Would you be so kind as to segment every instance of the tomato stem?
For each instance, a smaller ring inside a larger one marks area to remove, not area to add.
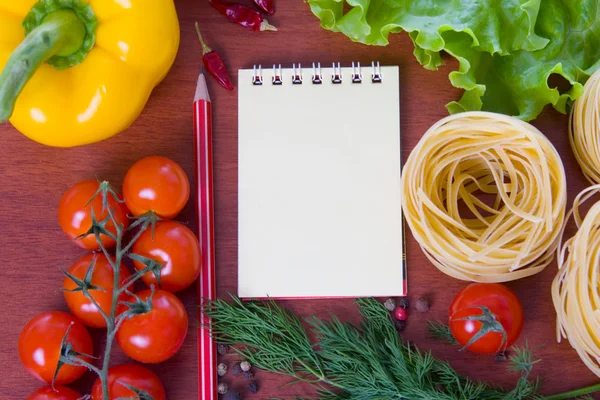
[[[117,228],[115,258],[114,263],[107,250],[98,236],[96,236],[97,242],[109,261],[113,269],[113,294],[110,312],[107,322],[107,338],[102,369],[100,375],[103,397],[105,399],[110,399],[109,395],[108,380],[108,372],[110,361],[110,357],[115,334],[114,334],[116,311],[118,305],[119,291],[114,289],[119,288],[120,276],[120,268],[122,256],[121,245],[122,234],[118,223],[114,217],[112,212],[109,212],[110,217]]]
[[[94,217],[91,229],[102,252],[106,257],[113,270],[113,286],[111,308],[107,316],[88,291],[84,289],[83,294],[97,307],[105,318],[107,323],[106,345],[101,369],[90,364],[86,366],[98,374],[101,382],[103,399],[109,399],[108,374],[112,349],[116,334],[121,325],[126,318],[117,318],[117,309],[120,296],[136,281],[150,270],[142,270],[137,272],[120,285],[121,264],[124,257],[128,255],[129,250],[147,228],[152,225],[156,218],[149,218],[141,223],[133,224],[134,226],[140,225],[138,230],[126,246],[123,246],[123,238],[126,232],[123,224],[119,223],[112,209],[107,206],[108,218],[103,221],[96,221]],[[100,234],[111,234],[104,227],[108,220],[112,222],[117,230],[114,236],[115,243],[115,251],[114,258],[108,251],[101,239]],[[108,205],[108,196],[119,198],[107,182],[102,182],[102,186],[94,195],[92,199],[97,196],[102,196],[102,205]]]
[[[545,400],[562,400],[576,398],[582,396],[600,391],[600,383],[592,385],[586,387],[566,392],[545,397]]]
[[[496,316],[488,307],[482,306],[474,306],[470,307],[467,307],[456,312],[450,317],[450,321],[475,321],[480,322],[481,326],[480,328],[459,351],[462,351],[466,349],[481,338],[489,333],[500,333],[502,336],[502,341],[498,349],[498,352],[506,350],[507,342],[508,340],[507,333],[502,324],[498,321]],[[472,315],[460,318],[455,318],[454,315],[459,312],[466,309],[477,309],[481,310],[481,315]]]

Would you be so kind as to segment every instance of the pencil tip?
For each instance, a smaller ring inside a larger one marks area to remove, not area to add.
[[[195,95],[195,100],[193,101],[197,101],[201,99],[205,100],[210,101],[210,96],[209,96],[207,87],[206,80],[204,73],[204,68],[201,67],[197,83]]]

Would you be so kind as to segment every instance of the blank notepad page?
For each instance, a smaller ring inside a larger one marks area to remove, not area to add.
[[[312,83],[313,68],[302,69],[303,84],[292,84],[292,69],[282,69],[282,85],[273,85],[273,69],[262,71],[263,85],[252,85],[253,70],[239,70],[239,223],[238,295],[243,298],[265,298],[395,296],[405,295],[401,202],[401,185],[399,85],[399,67],[382,67],[382,83],[372,83],[372,67],[362,67],[362,83],[351,83],[352,68],[342,68],[342,83],[332,84],[333,68],[322,68],[322,84]]]

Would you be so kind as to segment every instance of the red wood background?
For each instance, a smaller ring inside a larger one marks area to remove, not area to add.
[[[449,66],[437,72],[423,70],[412,55],[412,44],[405,34],[394,34],[388,47],[369,47],[354,43],[344,36],[323,30],[307,5],[300,1],[279,0],[277,13],[269,21],[280,28],[278,32],[253,33],[228,22],[203,0],[176,0],[183,35],[179,54],[171,72],[153,94],[143,113],[130,129],[104,142],[73,149],[59,149],[42,146],[27,139],[7,124],[0,126],[2,138],[0,164],[0,248],[2,263],[0,270],[0,399],[23,399],[42,385],[21,368],[17,351],[19,332],[30,318],[46,310],[67,310],[60,288],[62,278],[59,268],[68,266],[84,253],[66,240],[57,223],[57,206],[61,195],[69,186],[81,180],[99,177],[120,185],[127,168],[144,156],[159,154],[177,160],[193,179],[192,101],[197,74],[201,63],[201,49],[196,38],[193,23],[198,20],[209,44],[222,53],[232,75],[237,81],[237,69],[280,62],[287,66],[296,61],[306,65],[313,61],[328,63],[339,60],[345,65],[354,60],[367,64],[372,60],[399,65],[401,72],[401,113],[402,155],[404,159],[428,127],[447,114],[444,105],[461,94],[448,83]],[[212,79],[209,83],[214,107],[214,159],[215,165],[217,274],[219,295],[223,296],[236,289],[237,131],[237,95],[221,89]],[[521,341],[542,347],[536,352],[542,359],[533,372],[545,377],[544,393],[554,393],[598,382],[567,343],[557,344],[555,338],[555,319],[549,288],[557,266],[553,264],[539,275],[508,284],[517,292],[525,307],[526,325]],[[508,387],[517,379],[491,358],[458,352],[454,348],[425,338],[427,319],[444,320],[450,300],[465,284],[442,274],[428,262],[410,235],[408,242],[409,294],[413,301],[424,295],[430,298],[433,307],[428,314],[411,313],[405,336],[425,349],[432,349],[435,356],[446,359],[462,373]],[[175,357],[163,364],[151,366],[161,377],[171,400],[188,400],[197,398],[196,330],[191,328],[185,345]],[[570,201],[586,184],[569,148],[566,117],[548,109],[535,123],[551,139],[562,155],[568,175]],[[289,301],[289,306],[299,313],[326,316],[330,311],[351,320],[357,317],[352,301]],[[247,398],[261,399],[310,394],[308,389],[298,386],[283,386],[287,378],[257,372],[257,378],[262,388],[260,392]],[[190,288],[181,295],[192,319],[195,315],[196,291]],[[227,376],[226,382],[243,394],[247,394],[246,381]],[[194,225],[194,206],[191,200],[179,219]],[[85,393],[95,377],[88,373],[75,387]],[[125,358],[117,347],[114,352],[114,363],[122,363]],[[102,331],[94,331],[98,348],[102,345]],[[267,119],[270,110],[263,110]]]

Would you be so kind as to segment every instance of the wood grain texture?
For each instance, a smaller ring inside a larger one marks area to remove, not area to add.
[[[0,126],[2,156],[0,160],[0,251],[2,255],[1,282],[0,399],[24,399],[41,385],[22,368],[18,359],[17,344],[19,332],[30,318],[46,310],[67,310],[60,288],[62,278],[59,268],[68,266],[84,253],[65,238],[57,223],[57,206],[61,195],[69,186],[81,180],[99,177],[120,185],[127,168],[144,156],[159,154],[177,160],[193,179],[193,148],[192,101],[197,74],[201,63],[201,51],[192,24],[199,20],[206,41],[223,55],[236,82],[237,69],[251,67],[255,63],[269,64],[319,61],[325,64],[339,60],[345,65],[354,60],[367,64],[372,60],[399,65],[401,70],[401,109],[402,155],[404,160],[430,124],[447,115],[444,105],[461,94],[449,84],[447,75],[455,63],[436,72],[424,70],[412,56],[412,43],[405,34],[393,35],[388,47],[369,47],[354,43],[342,35],[323,30],[307,5],[300,1],[279,0],[277,14],[268,20],[279,28],[278,32],[253,33],[229,23],[204,0],[176,0],[182,31],[181,47],[174,67],[161,85],[157,87],[142,115],[128,130],[104,142],[73,149],[58,149],[42,146],[27,139],[7,124]],[[215,165],[217,274],[219,295],[224,296],[236,289],[237,229],[237,95],[223,90],[212,79],[209,83],[214,107],[214,159]],[[428,262],[410,235],[408,239],[409,295],[413,301],[422,296],[429,296],[433,309],[426,315],[411,313],[405,337],[447,360],[463,374],[509,387],[516,379],[491,358],[465,353],[426,338],[425,331],[427,319],[444,321],[451,298],[466,284],[442,274]],[[598,382],[567,343],[557,344],[555,338],[555,318],[549,288],[557,266],[553,264],[541,274],[508,284],[519,296],[525,306],[526,324],[521,342],[543,347],[536,352],[543,360],[533,371],[546,378],[544,392],[554,393]],[[150,367],[163,379],[170,400],[192,400],[197,398],[196,331],[192,328],[181,351],[170,361]],[[569,148],[566,117],[548,109],[534,124],[551,138],[563,158],[567,172],[570,201],[586,184]],[[315,314],[323,317],[332,312],[352,321],[358,318],[352,301],[287,301],[292,309],[302,314]],[[257,378],[262,388],[259,394],[246,397],[260,399],[310,394],[310,390],[302,386],[283,386],[288,379],[259,372]],[[195,317],[196,291],[190,288],[181,295],[191,318]],[[194,228],[194,206],[191,200],[179,218]],[[83,392],[88,391],[94,377],[88,373],[85,378],[73,386]],[[245,381],[227,376],[230,386],[247,394]],[[125,357],[115,348],[114,364],[125,362]],[[102,346],[102,331],[93,331],[98,348]],[[264,110],[265,119],[270,110]]]

